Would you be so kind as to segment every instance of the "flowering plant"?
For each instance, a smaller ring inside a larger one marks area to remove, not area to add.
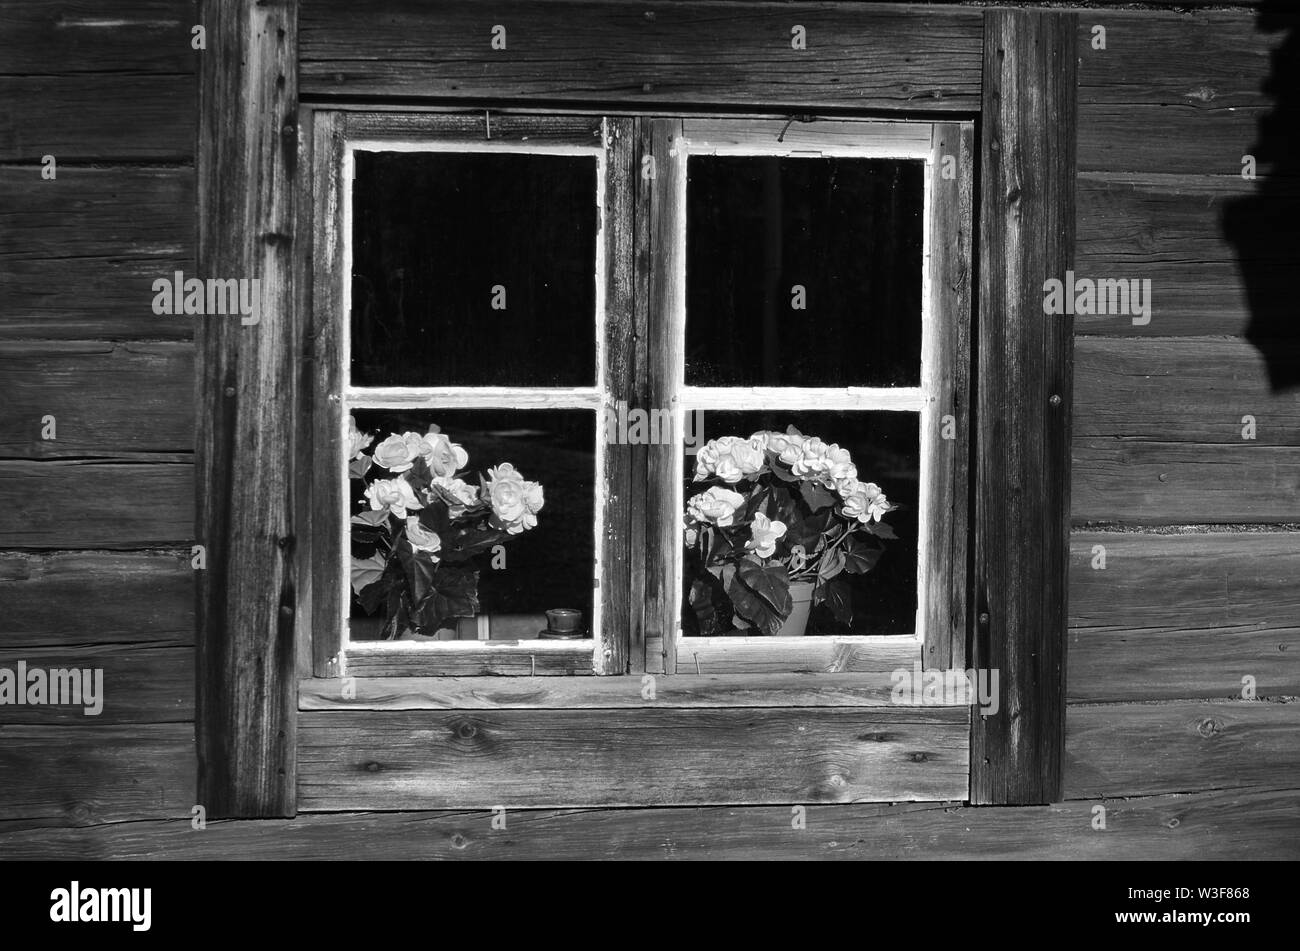
[[[708,487],[687,499],[685,531],[687,598],[703,635],[725,631],[729,613],[768,635],[776,634],[792,612],[791,584],[812,583],[812,606],[825,603],[839,622],[852,622],[851,590],[846,576],[871,572],[883,552],[883,540],[897,537],[881,517],[896,508],[875,483],[860,481],[849,451],[789,427],[786,433],[760,431],[749,437],[727,436],[711,440],[698,450],[693,482]]]
[[[544,500],[542,485],[526,480],[510,463],[503,463],[479,475],[474,486],[456,474],[468,464],[468,453],[432,424],[425,435],[412,432],[391,435],[366,453],[376,436],[358,431],[354,417],[348,416],[349,476],[364,485],[364,510],[351,518],[354,547],[351,563],[351,584],[365,612],[372,614],[382,605],[387,605],[386,638],[393,639],[410,630],[430,635],[456,618],[474,616],[478,611],[478,572],[473,558],[536,526]],[[366,557],[357,556],[357,549],[373,551]]]

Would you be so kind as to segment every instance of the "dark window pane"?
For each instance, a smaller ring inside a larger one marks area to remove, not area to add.
[[[737,436],[746,440],[760,432],[787,434],[791,425],[804,437],[814,437],[847,451],[848,457],[823,453],[820,447],[792,452],[783,463],[772,451],[732,456],[734,469],[718,465],[716,457],[685,455],[686,545],[683,586],[682,632],[688,636],[764,633],[742,617],[755,611],[735,602],[764,595],[731,590],[739,582],[752,593],[761,590],[761,579],[732,578],[726,567],[756,555],[762,567],[781,566],[788,581],[810,574],[829,556],[833,568],[840,556],[831,554],[818,561],[819,544],[847,553],[846,569],[828,580],[822,593],[840,598],[844,609],[837,613],[828,602],[812,607],[805,633],[815,635],[914,634],[917,602],[919,450],[919,414],[902,412],[827,412],[778,410],[702,413],[701,447],[720,437]],[[867,508],[868,522],[858,521],[853,510],[874,496],[868,488],[845,499],[836,484],[850,473],[817,459],[856,466],[856,480],[874,484],[896,508],[876,519]],[[752,524],[754,511],[784,526],[769,552],[746,546],[763,540]],[[691,498],[717,488],[713,506],[706,500],[691,507]],[[801,570],[793,549],[802,544],[808,560]],[[711,477],[695,481],[701,461]],[[876,536],[883,523],[897,538]],[[824,471],[824,484],[812,476]],[[739,496],[746,501],[731,512]],[[801,467],[788,465],[803,458]]]
[[[686,383],[698,386],[915,386],[920,382],[924,164],[918,161],[827,158],[696,156],[688,159]],[[802,302],[791,288],[803,287]]]
[[[595,297],[596,167],[595,158],[522,154],[357,152],[353,199],[353,249],[351,379],[354,385],[450,386],[590,386],[595,384]]]
[[[510,463],[526,483],[540,483],[542,505],[534,512],[535,492],[527,487],[522,498],[508,497],[461,512],[447,504],[443,510],[451,518],[451,529],[440,528],[428,507],[388,517],[377,530],[353,524],[352,567],[369,564],[376,573],[383,567],[388,539],[414,515],[439,538],[437,569],[431,575],[431,586],[454,597],[466,568],[478,571],[477,596],[492,639],[535,639],[547,625],[546,610],[568,608],[582,611],[581,628],[590,637],[594,566],[595,413],[582,410],[482,410],[424,411],[355,410],[357,429],[376,438],[362,453],[369,458],[391,434],[417,433],[433,444],[432,476],[452,472],[461,484],[447,487],[457,502],[481,497],[480,476],[503,464]],[[371,590],[369,612],[351,588],[351,639],[376,639],[394,632],[385,629],[399,603],[378,597],[382,589]],[[376,482],[398,478],[391,469],[404,465],[410,455],[392,446],[380,452],[380,461],[394,463],[388,469],[375,464],[358,478],[355,463],[349,487],[352,515],[374,512],[365,492]],[[472,620],[434,624],[428,615],[418,632],[411,624],[398,633],[409,639],[456,639],[475,639],[478,625]],[[467,559],[449,553],[456,539],[480,542],[477,552]],[[427,482],[415,464],[400,477],[417,486],[416,501],[430,501],[417,487]],[[429,425],[436,424],[447,442],[428,439]],[[410,590],[410,580],[398,579],[399,590]],[[458,533],[462,527],[480,533],[468,536]]]

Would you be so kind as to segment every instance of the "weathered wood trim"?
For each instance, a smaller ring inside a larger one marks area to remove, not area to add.
[[[1074,229],[1075,55],[1077,17],[1066,13],[993,10],[985,11],[978,365],[975,609],[977,620],[973,666],[999,671],[1002,690],[997,714],[973,718],[970,799],[973,803],[1042,803],[1060,800],[1064,717],[1069,512],[1072,333],[1069,318],[1044,316],[1044,280],[1063,277],[1072,262]]]
[[[1300,704],[1250,701],[1197,702],[1085,705],[1069,707],[1065,787],[1070,798],[1102,798],[1166,794],[1208,789],[1263,789],[1294,788],[1300,768]]]
[[[1042,807],[970,808],[951,803],[809,805],[804,831],[791,832],[791,806],[660,808],[617,810],[529,810],[508,812],[506,833],[492,825],[499,813],[485,811],[304,814],[292,820],[210,823],[204,833],[194,833],[189,818],[106,824],[84,829],[37,829],[0,832],[0,857],[17,860],[153,859],[161,855],[174,860],[488,860],[829,860],[1007,860],[1054,862],[1065,860],[1300,860],[1300,793],[1294,790],[1201,792],[1106,802],[1107,828],[1103,833],[1093,829],[1095,799]]]
[[[930,315],[926,360],[933,400],[921,415],[922,463],[928,467],[929,486],[923,523],[932,527],[926,546],[927,563],[922,587],[925,639],[922,658],[927,669],[965,669],[968,629],[970,522],[969,515],[971,432],[971,310],[974,215],[974,127],[972,123],[944,123],[933,126],[928,191],[930,201],[928,283]],[[946,177],[945,164],[952,159],[955,178]],[[951,438],[946,438],[945,416],[952,416]]]
[[[295,813],[296,772],[294,482],[296,359],[293,277],[296,222],[297,3],[205,0],[200,11],[208,42],[200,64],[198,171],[200,277],[261,280],[260,316],[254,325],[226,316],[202,316],[197,323],[198,490],[197,535],[207,552],[207,567],[198,580],[197,728],[200,802],[211,816],[281,816]]]
[[[1162,534],[1076,532],[1071,538],[1069,702],[1084,702],[1227,698],[1241,697],[1244,676],[1253,676],[1256,697],[1271,698],[1300,695],[1300,539],[1300,532]]]
[[[588,711],[542,710],[305,712],[301,715],[299,759],[300,808],[304,811],[366,809],[625,806],[947,800],[963,797],[968,779],[968,708],[914,707],[866,707],[823,709],[647,709]]]
[[[573,642],[548,640],[531,643],[457,641],[407,648],[388,643],[381,649],[352,649],[345,652],[341,670],[332,669],[327,676],[345,675],[351,677],[447,677],[500,676],[587,677],[595,673],[593,666],[593,642],[589,639]]]
[[[649,2],[636,4],[562,0],[540,4],[526,0],[503,0],[489,14],[473,4],[428,5],[415,0],[387,0],[377,8],[339,0],[316,0],[304,5],[302,20],[302,88],[305,96],[575,101],[642,106],[689,103],[846,108],[901,111],[975,111],[979,100],[981,31],[978,10],[826,3],[729,5],[709,2]],[[804,25],[808,38],[806,50],[792,49],[792,27]],[[506,27],[506,50],[491,49],[493,25]]]
[[[887,670],[864,673],[844,673],[830,679],[806,674],[710,675],[697,676],[685,673],[659,679],[625,678],[552,678],[524,681],[472,678],[364,678],[306,679],[299,684],[300,710],[383,710],[731,708],[869,707],[902,705],[894,703],[894,679]]]

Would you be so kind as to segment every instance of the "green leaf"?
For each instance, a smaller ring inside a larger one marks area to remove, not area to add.
[[[478,572],[474,568],[442,564],[437,569],[430,592],[424,598],[416,600],[413,615],[415,622],[422,633],[431,633],[442,627],[449,626],[457,617],[472,617],[477,614],[480,608],[477,596]]]
[[[846,555],[842,549],[835,549],[828,552],[822,559],[818,572],[818,578],[823,581],[828,581],[836,576],[846,568]]]
[[[844,545],[845,559],[844,570],[851,574],[865,574],[873,569],[883,553],[882,549],[865,544],[855,537],[848,540]]]
[[[402,475],[416,493],[419,498],[423,499],[423,491],[431,486],[432,474],[423,457],[418,457],[413,460],[412,467]]]
[[[871,534],[877,537],[887,539],[896,539],[897,536],[890,525],[881,522],[870,523],[865,526],[867,531]]]
[[[803,481],[800,486],[800,493],[804,500],[812,510],[816,512],[833,505],[838,501],[838,497],[832,493],[819,483],[811,481]]]
[[[835,618],[845,625],[849,625],[852,621],[851,589],[845,577],[841,577],[825,583],[824,601],[830,608]]]
[[[359,559],[354,556],[351,560],[351,582],[355,593],[360,597],[364,589],[379,581],[383,574],[387,564],[386,560],[379,552],[366,559]]]
[[[780,564],[764,566],[748,557],[739,562],[737,575],[742,583],[766,602],[783,622],[789,616],[793,608],[789,591],[790,583],[785,566]]]
[[[776,614],[771,605],[740,581],[738,573],[731,576],[727,583],[726,592],[732,603],[735,613],[765,634],[772,635],[778,631],[784,619]]]
[[[355,515],[351,519],[351,523],[384,528],[388,526],[389,513],[387,509],[383,509],[378,511],[371,510],[367,510]]]
[[[363,455],[350,461],[348,470],[350,479],[363,479],[372,466],[372,457]]]

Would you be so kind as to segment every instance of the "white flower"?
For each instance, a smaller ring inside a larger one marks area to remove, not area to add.
[[[695,481],[700,481],[715,476],[730,484],[755,476],[762,471],[765,461],[763,449],[750,440],[735,436],[725,436],[710,441],[697,451]]]
[[[465,467],[468,462],[468,453],[458,444],[453,444],[446,435],[441,434],[436,426],[431,426],[428,433],[423,437],[424,444],[427,448],[422,454],[432,473],[436,476],[453,476],[455,472]]]
[[[689,515],[697,521],[708,522],[723,527],[733,524],[735,513],[745,502],[744,496],[734,491],[715,486],[691,498],[687,503]]]
[[[417,510],[423,508],[422,504],[418,501],[410,484],[401,478],[390,480],[377,480],[368,487],[364,496],[369,500],[372,510],[378,511],[386,508],[391,514],[403,519],[407,518],[409,510]]]
[[[401,436],[394,434],[375,447],[373,454],[374,463],[395,473],[400,473],[411,469],[415,459],[421,455],[425,447],[424,441],[417,433],[409,432]]]
[[[357,427],[355,417],[349,413],[347,420],[347,434],[348,446],[347,451],[349,460],[358,459],[363,455],[363,450],[372,444],[375,435],[361,432]]]
[[[441,538],[435,533],[426,529],[421,525],[418,517],[411,516],[406,519],[406,537],[412,548],[417,552],[425,552],[432,555],[441,549]],[[438,559],[435,555],[432,560],[437,561]]]
[[[754,551],[760,558],[768,558],[774,554],[777,540],[786,535],[787,527],[783,522],[771,520],[761,513],[756,513],[751,524],[751,540],[745,543],[745,549]]]
[[[444,476],[437,476],[432,479],[431,499],[434,493],[444,499],[448,506],[450,516],[454,518],[460,516],[468,508],[476,504],[479,499],[478,490],[461,479]]]
[[[536,513],[544,506],[544,494],[540,484],[524,480],[522,476],[511,464],[506,463],[489,470],[484,496],[493,508],[492,524],[510,534],[519,534],[537,525]]]
[[[878,486],[873,483],[863,483],[855,480],[851,483],[846,483],[839,488],[843,499],[843,514],[864,524],[874,521],[879,522],[882,516],[890,510],[890,504]]]

